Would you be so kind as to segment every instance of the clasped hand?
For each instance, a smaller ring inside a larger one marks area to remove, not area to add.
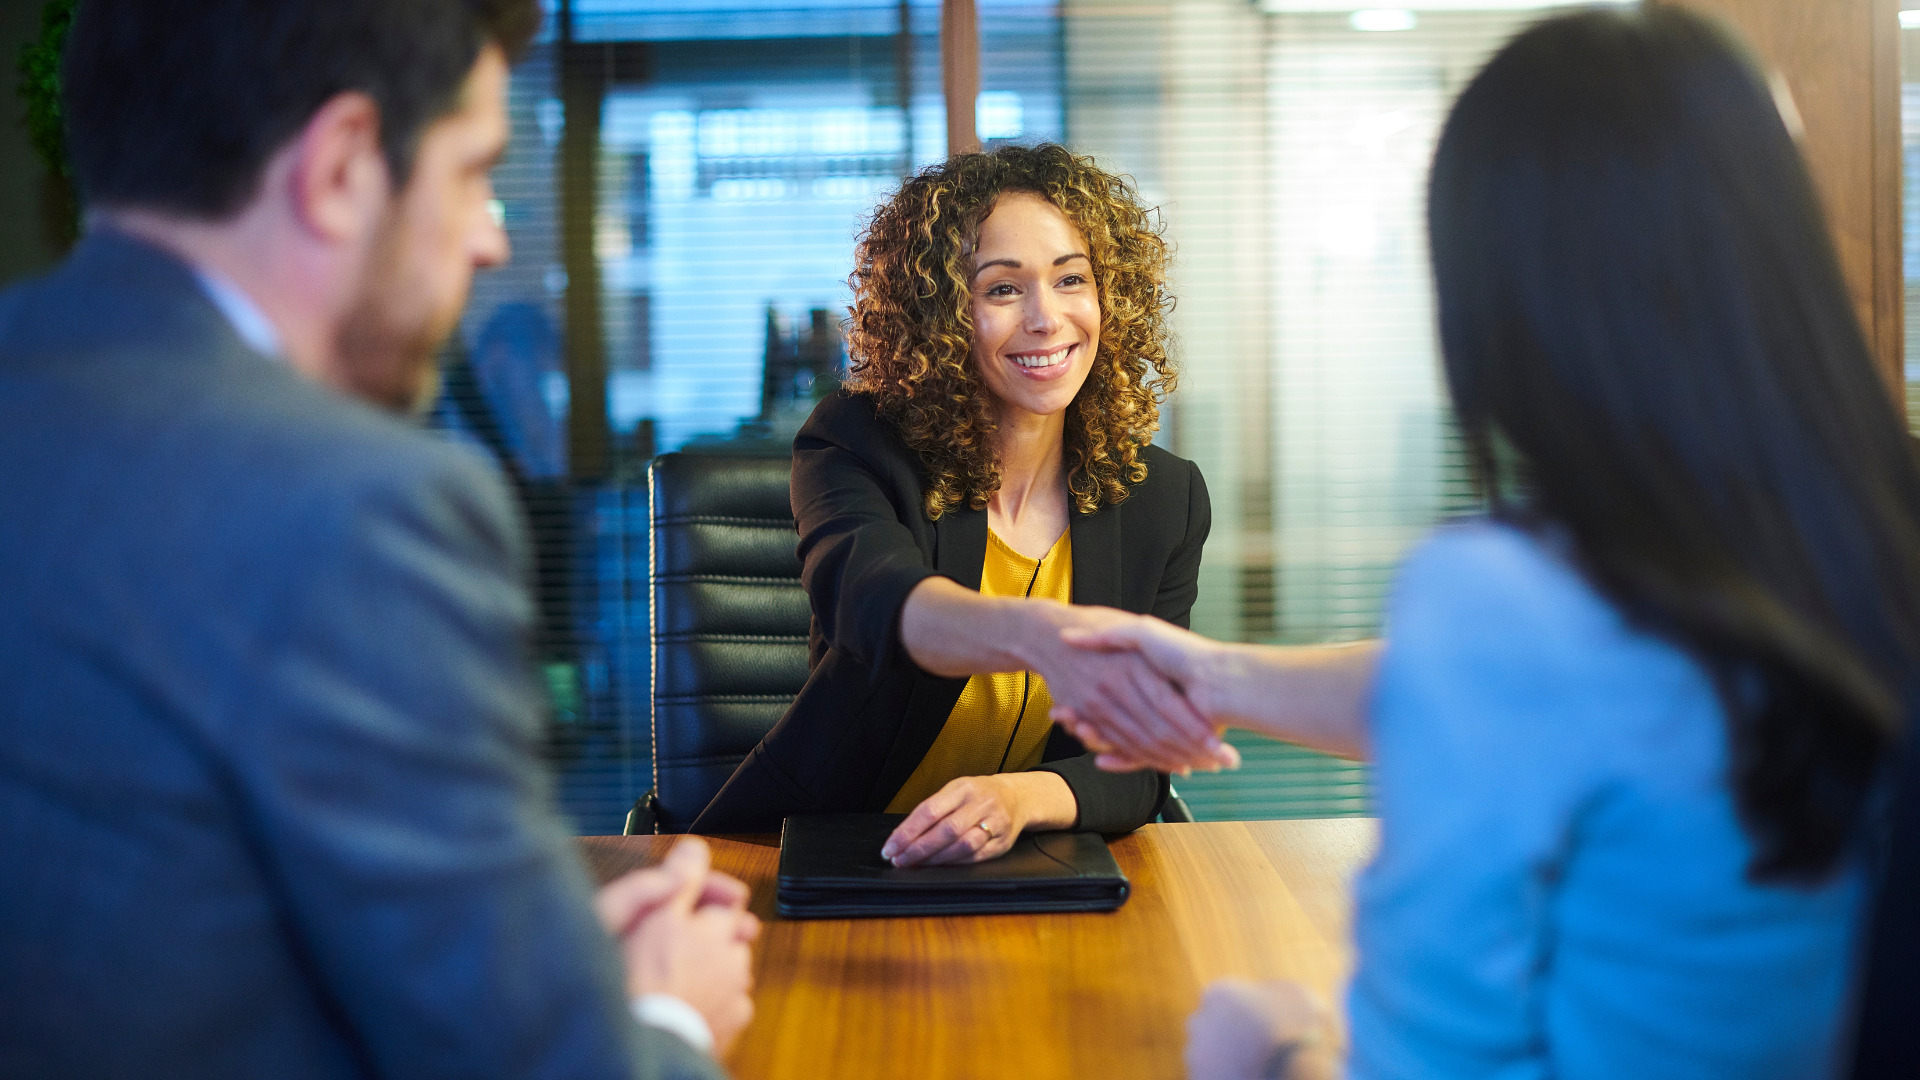
[[[1111,693],[1094,692],[1071,698],[1056,692],[1052,717],[1098,755],[1096,763],[1116,772],[1147,768],[1182,775],[1194,769],[1238,768],[1239,753],[1220,738],[1229,711],[1221,691],[1231,676],[1215,669],[1224,655],[1218,644],[1155,618],[1102,608],[1074,608],[1085,614],[1060,629],[1061,640],[1082,659],[1071,667],[1114,677],[1104,665],[1118,664],[1139,693],[1132,699],[1118,699]]]
[[[715,1055],[723,1055],[753,1016],[751,943],[758,936],[760,921],[745,909],[750,890],[739,880],[711,869],[709,848],[696,837],[680,839],[659,866],[632,872],[599,889],[594,902],[600,922],[620,948],[626,972],[628,996],[636,999],[651,994],[669,994],[686,1002],[703,1016],[715,1040]]]

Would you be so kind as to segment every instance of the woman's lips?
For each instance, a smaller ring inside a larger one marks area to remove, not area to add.
[[[1076,343],[1044,353],[1030,351],[1006,354],[1012,368],[1026,378],[1038,381],[1050,381],[1061,377],[1072,367],[1072,361],[1080,346]],[[1037,358],[1052,361],[1042,366],[1028,366]]]

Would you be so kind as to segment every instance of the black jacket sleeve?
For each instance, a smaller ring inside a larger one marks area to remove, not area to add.
[[[823,407],[796,437],[793,456],[792,497],[802,563],[802,581],[819,629],[827,641],[868,668],[876,677],[898,659],[900,614],[909,593],[921,580],[936,575],[903,519],[918,508],[896,507],[876,466],[843,442],[844,421],[836,423],[831,410]]]
[[[1152,771],[1117,773],[1101,769],[1095,763],[1095,756],[1064,728],[1056,725],[1050,733],[1042,761],[1033,771],[1051,771],[1061,776],[1075,796],[1079,813],[1072,828],[1111,834],[1127,833],[1157,818],[1170,789],[1167,775]]]

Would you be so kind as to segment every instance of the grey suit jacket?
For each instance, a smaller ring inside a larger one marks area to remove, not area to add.
[[[49,1078],[712,1077],[720,1070],[676,1038],[630,1020],[615,955],[589,909],[589,886],[538,763],[539,708],[522,650],[530,619],[523,529],[499,479],[471,453],[317,385],[241,344],[182,263],[126,238],[95,234],[53,275],[0,294],[0,1076]]]

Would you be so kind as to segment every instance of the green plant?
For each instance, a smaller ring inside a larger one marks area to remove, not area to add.
[[[26,106],[25,119],[31,141],[52,174],[64,180],[71,180],[71,169],[67,158],[65,130],[60,101],[60,64],[66,38],[73,19],[76,0],[48,0],[43,10],[41,32],[38,40],[27,43],[21,50],[18,66],[20,76],[19,93]]]

